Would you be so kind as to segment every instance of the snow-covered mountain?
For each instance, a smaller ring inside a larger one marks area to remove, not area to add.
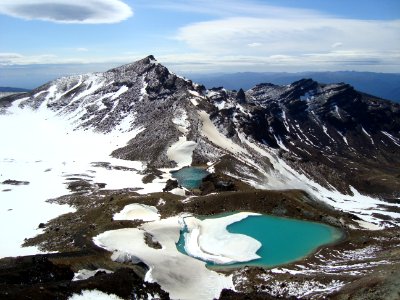
[[[115,170],[111,163],[100,165],[106,159],[89,158],[106,149],[117,161],[138,161],[143,165],[135,169],[142,175],[152,172],[156,169],[175,168],[191,165],[214,165],[218,171],[264,189],[280,189],[299,188],[339,209],[358,215],[363,220],[389,226],[400,223],[398,199],[400,195],[400,105],[358,92],[347,84],[323,85],[307,78],[286,86],[260,84],[247,91],[229,91],[222,88],[208,90],[187,79],[177,76],[156,61],[152,55],[137,62],[119,67],[105,72],[66,77],[48,83],[27,94],[9,96],[0,101],[0,110],[3,118],[12,119],[13,114],[34,115],[49,122],[46,129],[60,123],[66,136],[81,133],[88,141],[92,133],[108,143],[108,147],[98,146],[94,148],[85,145],[85,151],[77,149],[80,145],[74,144],[77,157],[82,151],[88,154],[88,163]],[[65,176],[70,180],[74,177],[81,179],[89,176],[93,184],[96,171],[91,169],[89,173],[85,170],[69,171],[77,176]],[[50,147],[56,141],[43,133],[39,147]],[[26,121],[17,125],[24,132],[30,124]],[[163,177],[155,191],[164,183],[167,177]],[[143,188],[143,183],[132,185]]]
[[[211,94],[218,111],[215,117],[216,123],[231,130],[229,133],[232,137],[241,133],[270,148],[279,150],[279,156],[298,171],[305,174],[326,187],[332,186],[345,193],[349,192],[350,185],[365,193],[390,198],[398,198],[400,187],[398,168],[400,161],[399,149],[400,143],[400,106],[390,101],[385,101],[357,92],[349,85],[342,83],[331,85],[322,85],[310,79],[304,79],[287,86],[277,86],[269,84],[260,84],[244,93],[239,93],[242,99],[235,101],[234,94],[221,90],[216,90]]]

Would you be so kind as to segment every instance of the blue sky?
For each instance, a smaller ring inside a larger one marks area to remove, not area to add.
[[[0,0],[0,86],[13,85],[32,87],[41,82],[66,74],[105,70],[111,67],[130,62],[152,54],[161,62],[177,73],[200,73],[252,71],[282,71],[286,72],[340,70],[387,72],[400,72],[400,0],[320,0],[277,0],[271,1],[229,0],[84,0],[53,0],[50,5],[48,0]]]

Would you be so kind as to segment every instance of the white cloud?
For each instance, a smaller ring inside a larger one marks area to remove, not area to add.
[[[129,63],[140,59],[146,56],[146,54],[140,55],[118,55],[116,52],[115,56],[101,56],[81,57],[79,53],[74,56],[69,57],[64,55],[60,56],[53,54],[48,54],[34,55],[15,53],[0,53],[0,66],[20,65],[55,64],[92,64],[105,63],[120,64]],[[77,49],[73,49],[77,52],[85,52],[85,48]]]
[[[386,51],[383,56],[381,52],[354,50],[356,51],[335,50],[322,53],[314,53],[289,55],[285,54],[263,55],[222,55],[200,52],[193,53],[159,54],[155,53],[158,61],[177,73],[196,73],[253,71],[291,72],[310,71],[331,71],[352,70],[378,72],[392,72],[397,73],[400,68],[400,53],[396,51]],[[77,65],[81,65],[82,72],[87,72],[90,64],[96,64],[100,66],[93,66],[94,71],[104,71],[112,67],[136,61],[144,57],[149,53],[141,53],[116,54],[112,56],[94,56],[81,58],[79,55],[72,57],[58,56],[50,54],[38,55],[23,55],[16,53],[0,53],[0,66],[17,67],[23,65],[56,65],[63,69],[60,65],[74,65],[74,72],[79,73]]]
[[[242,44],[249,45],[255,40],[264,47],[258,47],[262,53],[271,55],[276,54],[284,54],[319,52],[329,51],[335,43],[338,47],[337,40],[341,40],[341,44],[346,45],[346,49],[381,50],[394,49],[400,49],[400,40],[398,36],[400,29],[400,21],[373,21],[320,18],[294,18],[290,19],[272,18],[234,17],[191,24],[181,28],[177,34],[176,38],[190,46],[193,50],[215,53],[226,54],[243,53]]]
[[[266,71],[279,72],[283,71],[290,72],[313,71],[335,71],[352,70],[378,72],[391,72],[398,73],[400,66],[400,54],[396,51],[386,51],[384,59],[382,53],[372,51],[360,54],[360,51],[331,51],[324,53],[316,53],[291,55],[279,54],[265,56],[257,55],[230,55],[225,56],[201,53],[193,54],[168,55],[156,57],[160,62],[170,67],[175,71],[184,73],[209,72],[219,72],[222,70],[225,72],[252,71],[264,72]]]
[[[141,5],[148,8],[185,12],[227,17],[232,16],[250,16],[267,18],[273,16],[279,15],[283,17],[288,17],[301,15],[304,17],[315,15],[315,11],[310,9],[290,8],[290,9],[282,7],[264,4],[259,1],[249,0],[217,0],[219,1],[211,0],[194,0],[190,1],[184,0],[153,0],[151,1],[147,1]]]
[[[247,44],[247,46],[254,48],[254,47],[258,47],[262,46],[262,43],[255,42]]]
[[[338,48],[343,46],[343,43],[339,42],[337,42],[331,45],[333,46],[330,47],[334,48]]]
[[[181,0],[156,0],[152,1],[137,1],[135,5],[148,8],[183,11],[208,14],[216,20],[192,23],[180,28],[174,37],[174,44],[166,49],[160,49],[151,51],[159,61],[177,72],[263,71],[348,70],[390,72],[398,72],[400,68],[400,41],[399,37],[400,27],[400,20],[361,20],[338,18],[322,14],[316,11],[271,6],[259,4],[263,2],[235,0],[195,0],[191,1]],[[0,54],[0,65],[43,64],[112,63],[121,64],[131,62],[146,56],[151,53],[128,53],[126,49],[121,49],[122,53],[114,53],[109,56],[88,56],[83,49],[71,48],[76,52],[69,57],[61,54],[57,56],[43,55]],[[45,1],[34,1],[0,0],[6,3],[41,3]],[[81,4],[76,0],[56,0],[52,2],[76,5]],[[83,5],[93,5],[106,0],[86,0]],[[4,6],[0,3],[0,12]]]
[[[38,20],[49,21],[59,23],[76,23],[87,24],[110,23],[116,23],[124,20],[130,17],[133,13],[131,8],[126,4],[119,0],[86,0],[84,1],[78,0],[2,0],[0,4],[0,13],[19,18],[30,20]]]
[[[182,27],[175,38],[182,42],[195,52],[223,57],[251,57],[258,60],[262,64],[268,62],[269,65],[279,65],[284,62],[293,67],[301,65],[308,69],[325,66],[329,70],[335,65],[345,69],[355,66],[374,66],[381,65],[383,71],[389,68],[388,65],[393,64],[398,68],[400,52],[400,41],[399,37],[400,27],[400,20],[386,21],[341,19],[332,17],[328,18],[316,14],[305,18],[300,17],[282,18],[278,16],[268,18],[252,17],[232,17],[209,21],[195,23]],[[312,64],[320,64],[313,67]]]

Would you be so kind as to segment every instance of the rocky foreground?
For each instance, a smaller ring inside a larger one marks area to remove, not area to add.
[[[111,217],[129,203],[139,203],[156,206],[163,218],[186,212],[201,215],[211,215],[232,211],[249,211],[321,222],[341,228],[345,233],[345,238],[337,244],[322,248],[317,252],[301,261],[271,269],[252,267],[218,270],[233,275],[236,292],[228,290],[222,291],[220,299],[258,299],[293,298],[316,299],[328,296],[333,299],[397,299],[400,292],[397,278],[400,273],[399,247],[400,243],[400,230],[396,228],[374,231],[358,229],[353,216],[333,209],[325,204],[316,202],[301,190],[273,191],[257,190],[235,180],[234,191],[229,191],[190,198],[174,195],[166,192],[142,196],[130,190],[100,191],[87,195],[78,194],[66,196],[53,200],[58,203],[67,203],[76,207],[78,211],[57,218],[44,225],[44,233],[26,241],[26,245],[38,245],[45,251],[57,251],[61,253],[2,259],[0,267],[1,299],[17,299],[27,297],[31,299],[67,299],[73,294],[86,290],[96,290],[117,295],[124,299],[169,299],[169,295],[161,289],[158,284],[144,282],[144,276],[147,271],[147,266],[140,263],[134,264],[118,263],[110,259],[110,253],[94,245],[91,238],[107,230],[141,226],[142,221],[116,221]],[[72,282],[75,275],[83,270],[95,270],[90,278]],[[210,187],[211,183],[204,182],[203,187]],[[201,190],[193,192],[201,195]]]

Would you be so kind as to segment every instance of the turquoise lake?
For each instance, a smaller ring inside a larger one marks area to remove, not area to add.
[[[226,265],[218,265],[208,261],[209,266],[241,267],[242,266],[257,266],[272,267],[292,262],[303,258],[317,250],[321,246],[336,242],[342,238],[342,232],[338,229],[324,224],[264,215],[258,216],[250,216],[243,220],[232,224],[227,227],[228,231],[232,233],[238,233],[250,236],[261,242],[262,246],[256,253],[262,258],[251,261]],[[181,237],[177,245],[178,250],[185,254],[183,232],[181,232]]]
[[[189,167],[185,167],[177,171],[172,171],[171,173],[173,178],[177,179],[178,183],[182,186],[186,188],[191,189],[197,188],[199,187],[201,183],[203,178],[207,176],[210,173],[205,170],[200,168]]]

